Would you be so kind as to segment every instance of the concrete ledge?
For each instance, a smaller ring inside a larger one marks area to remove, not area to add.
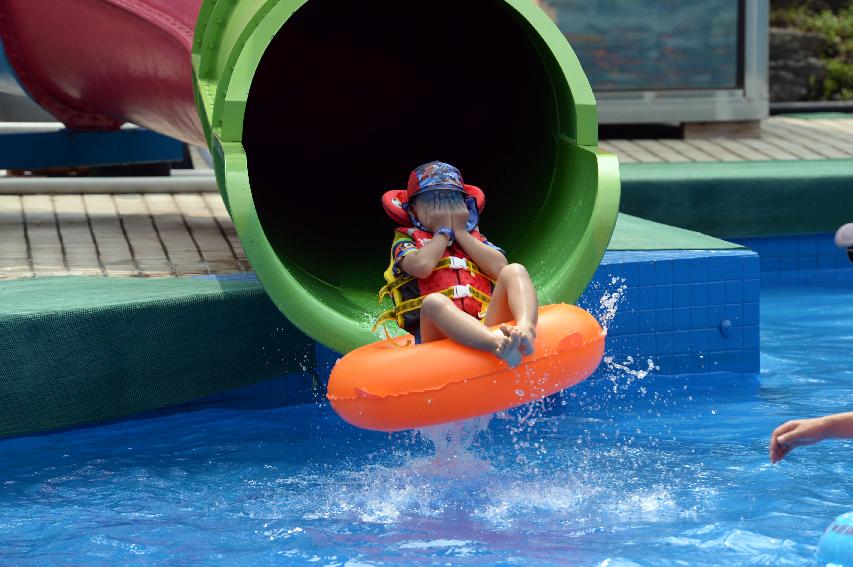
[[[831,232],[847,221],[853,206],[853,159],[800,161],[625,164],[622,168],[622,212],[648,219],[724,238],[821,233]]]
[[[160,279],[55,277],[0,282],[0,437],[67,427],[171,405],[315,367],[314,344],[288,322],[272,304],[253,276],[232,278],[164,278]]]
[[[694,250],[726,250],[744,248],[741,245],[716,238],[697,232],[667,225],[624,214],[619,214],[613,235],[608,247],[608,252],[619,251],[654,251],[671,250],[675,251]]]

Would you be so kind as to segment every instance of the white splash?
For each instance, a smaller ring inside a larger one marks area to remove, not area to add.
[[[466,420],[420,428],[418,432],[424,439],[432,443],[435,452],[433,458],[425,465],[434,473],[439,472],[443,475],[457,476],[489,469],[488,463],[479,459],[468,450],[474,445],[478,435],[482,432],[486,431],[492,416],[488,415]],[[421,473],[429,472],[421,469]]]
[[[645,367],[632,368],[635,364],[640,365],[642,362],[634,360],[633,356],[628,356],[621,362],[617,362],[614,356],[610,355],[605,355],[603,360],[608,370],[607,377],[612,379],[623,378],[627,379],[623,384],[627,386],[636,380],[641,380],[651,373],[660,369],[651,358],[646,359],[646,363]]]
[[[625,278],[621,278],[612,276],[610,281],[609,288],[604,290],[599,300],[599,303],[594,314],[604,330],[606,332],[617,314],[619,305],[624,298],[627,287]]]
[[[603,360],[605,370],[604,376],[612,385],[612,393],[624,395],[632,384],[645,378],[651,373],[660,369],[651,358],[646,358],[644,367],[642,361],[635,360],[633,356],[627,355],[623,361],[617,361],[613,355],[604,355]],[[640,394],[645,395],[645,387],[640,387]]]

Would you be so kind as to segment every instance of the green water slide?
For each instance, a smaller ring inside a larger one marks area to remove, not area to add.
[[[582,67],[562,33],[531,0],[458,0],[341,2],[337,0],[206,0],[201,10],[193,47],[196,98],[221,190],[248,256],[265,289],[282,312],[306,334],[342,353],[377,339],[369,327],[381,309],[376,294],[386,267],[393,226],[381,210],[380,197],[385,190],[404,187],[410,169],[432,159],[457,164],[468,182],[483,187],[488,198],[481,225],[483,232],[507,251],[510,260],[526,265],[544,303],[573,302],[581,294],[602,258],[616,222],[620,190],[617,157],[598,149],[596,103]]]

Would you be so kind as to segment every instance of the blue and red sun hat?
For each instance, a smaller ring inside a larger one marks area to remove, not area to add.
[[[465,184],[459,170],[450,164],[438,161],[433,161],[420,166],[411,172],[406,190],[392,190],[385,193],[382,198],[383,207],[388,215],[397,223],[402,226],[412,226],[416,220],[410,213],[409,207],[412,197],[418,194],[435,190],[453,190],[463,192],[466,196],[466,202],[472,212],[472,216],[478,217],[485,204],[485,197],[483,191],[476,186]]]

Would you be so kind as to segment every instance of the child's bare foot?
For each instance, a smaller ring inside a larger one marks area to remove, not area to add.
[[[501,329],[504,334],[517,336],[519,339],[519,350],[522,355],[531,355],[534,351],[534,344],[536,336],[536,329],[535,325],[527,324],[521,324],[516,326],[502,325]]]
[[[494,331],[495,341],[494,354],[499,358],[507,362],[510,367],[513,368],[519,365],[521,361],[521,353],[519,352],[520,338],[518,334],[512,334],[507,326],[502,326],[500,331]]]
[[[532,355],[534,351],[534,345],[536,337],[536,325],[525,323],[524,324],[520,324],[516,327],[521,334],[520,350],[523,355]]]

